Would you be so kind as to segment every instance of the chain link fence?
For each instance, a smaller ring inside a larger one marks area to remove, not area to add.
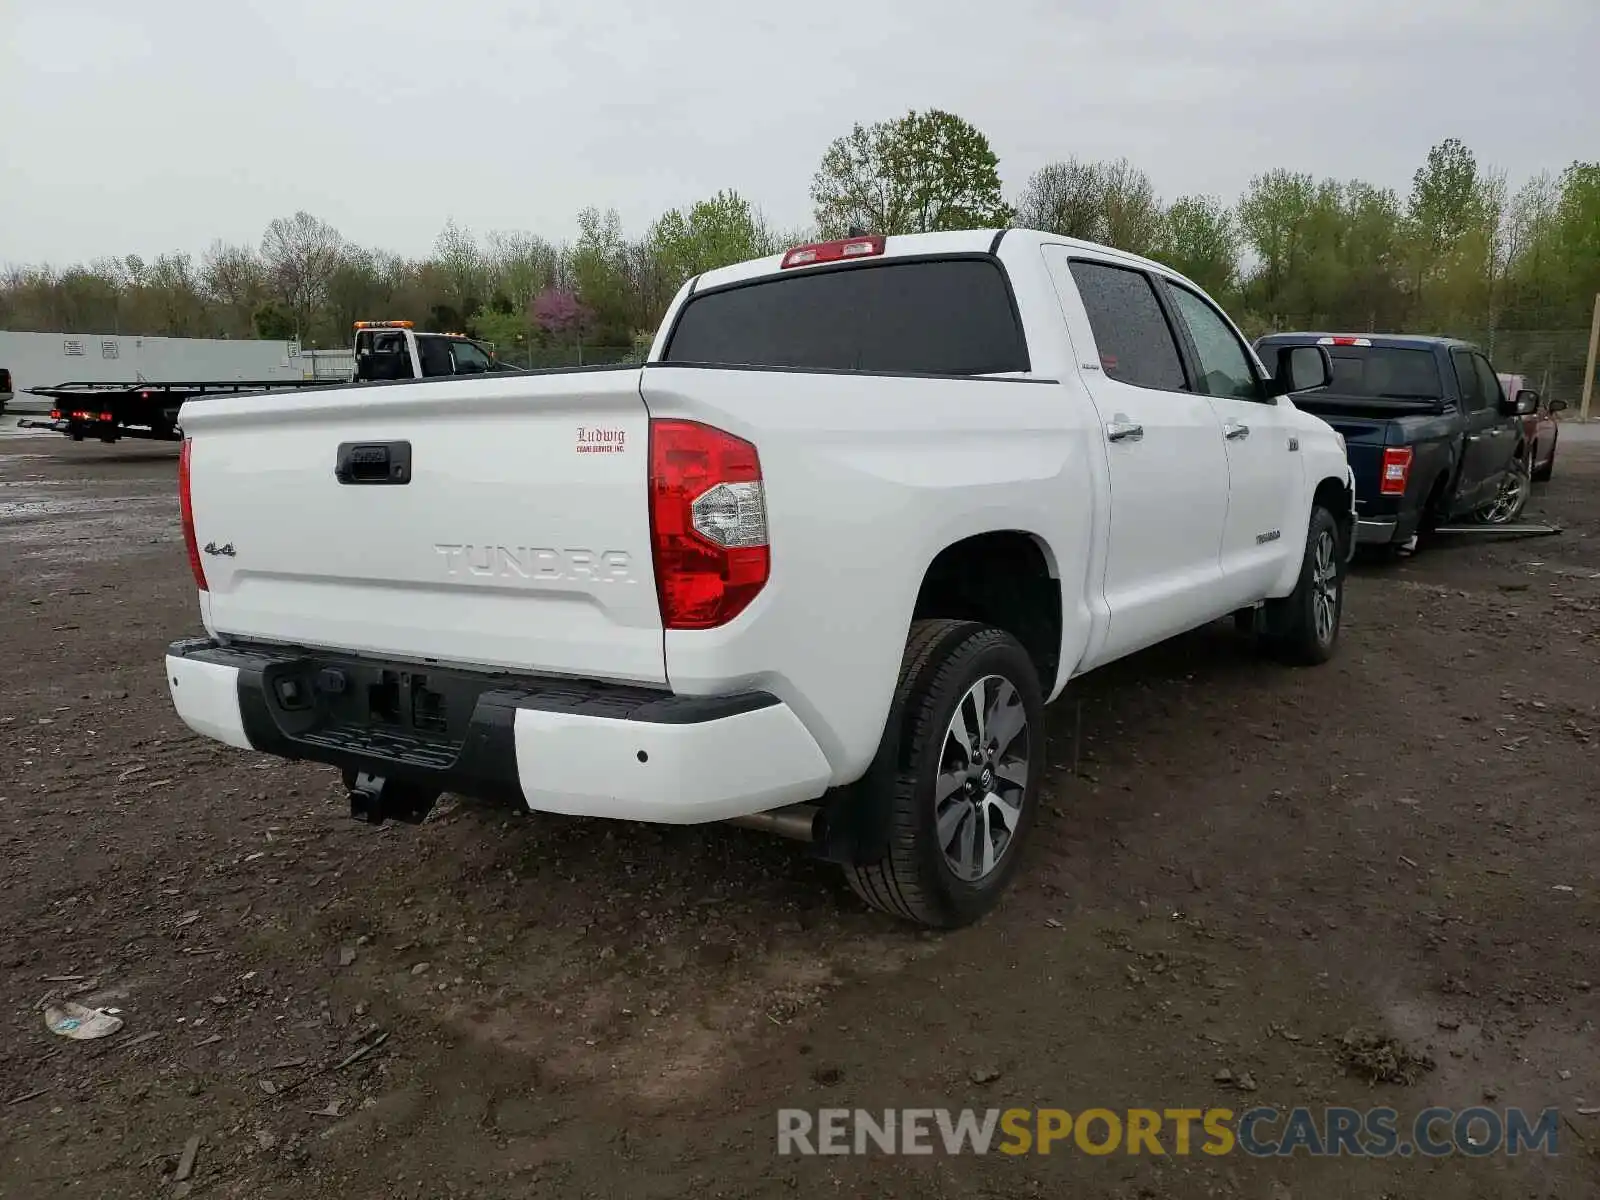
[[[633,345],[591,346],[497,346],[495,355],[506,362],[529,369],[608,365],[643,361],[644,353]]]
[[[1485,350],[1498,372],[1523,375],[1546,399],[1561,399],[1567,402],[1570,412],[1576,416],[1583,389],[1590,333],[1588,329],[1564,330],[1502,330],[1474,333],[1468,332],[1457,335],[1475,342]]]

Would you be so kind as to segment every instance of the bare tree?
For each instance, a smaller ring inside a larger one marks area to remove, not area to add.
[[[435,241],[434,263],[447,285],[447,299],[459,313],[466,314],[476,308],[480,295],[485,272],[483,257],[475,237],[470,230],[458,226],[453,219],[449,219]]]
[[[1102,187],[1098,165],[1071,158],[1066,161],[1048,164],[1035,172],[1028,182],[1018,206],[1018,221],[1024,227],[1086,240],[1101,240],[1103,233]]]
[[[328,285],[342,258],[343,239],[332,226],[304,211],[299,211],[291,218],[278,218],[270,223],[262,240],[261,251],[272,286],[277,295],[294,313],[301,328],[309,325],[311,315],[326,295]]]
[[[1112,162],[1083,162],[1074,158],[1042,167],[1030,179],[1019,205],[1019,223],[1027,227],[1109,245],[1143,255],[1154,249],[1162,234],[1163,209],[1146,174],[1123,159]]]

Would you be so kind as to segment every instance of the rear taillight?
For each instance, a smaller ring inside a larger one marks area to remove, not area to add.
[[[179,466],[179,494],[182,528],[190,565],[198,590],[209,591],[198,545],[193,517],[191,494],[191,439],[186,438],[182,443]]]
[[[1405,495],[1413,459],[1413,450],[1409,448],[1385,448],[1383,452],[1380,486],[1380,495]]]
[[[728,623],[748,606],[769,579],[770,559],[761,467],[755,445],[721,430],[686,420],[652,420],[650,426],[650,510],[654,567],[663,626],[668,629],[708,629]]]

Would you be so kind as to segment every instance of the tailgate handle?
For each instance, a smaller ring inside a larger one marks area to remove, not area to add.
[[[376,443],[341,443],[338,448],[335,471],[336,479],[342,484],[406,485],[411,479],[411,446],[408,440]]]

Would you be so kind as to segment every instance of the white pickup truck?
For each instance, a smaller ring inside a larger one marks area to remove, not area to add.
[[[679,290],[643,365],[337,387],[288,395],[212,399],[184,410],[180,488],[184,530],[207,637],[175,643],[166,657],[172,702],[191,729],[234,746],[341,767],[355,816],[420,820],[443,791],[541,811],[670,823],[732,821],[807,839],[873,906],[933,926],[962,925],[989,908],[1015,872],[1046,770],[1043,706],[1086,671],[1229,614],[1283,659],[1316,664],[1334,653],[1353,524],[1353,487],[1340,436],[1287,398],[1330,380],[1328,353],[1315,345],[1285,351],[1270,373],[1221,310],[1194,285],[1152,261],[1031,230],[849,238],[709,272]]]

